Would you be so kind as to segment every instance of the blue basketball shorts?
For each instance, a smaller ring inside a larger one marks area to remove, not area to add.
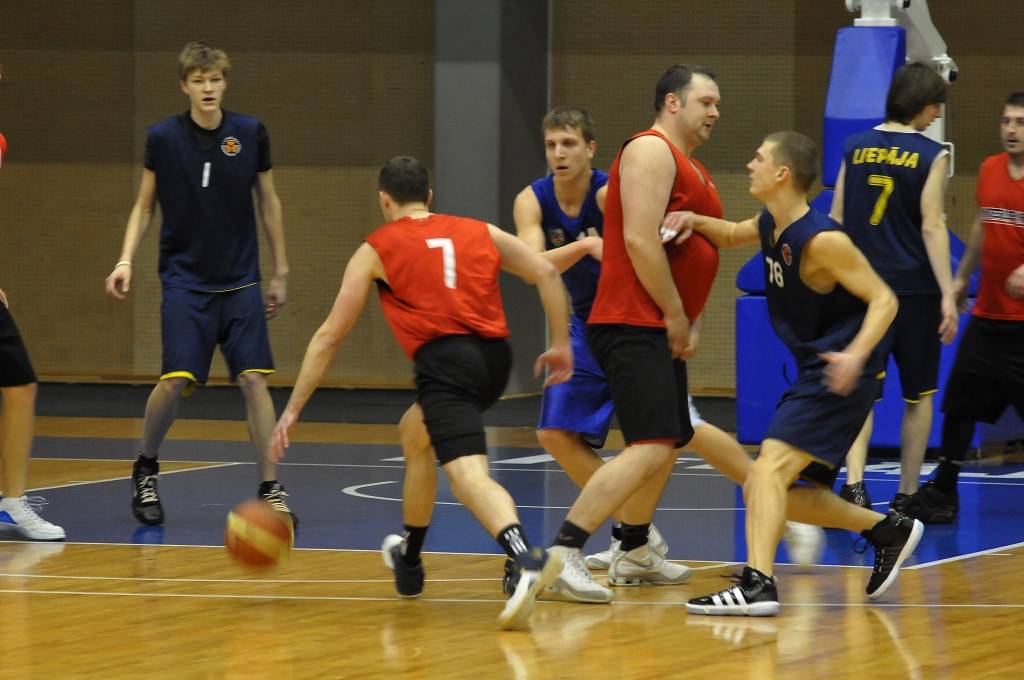
[[[245,372],[273,373],[274,369],[261,289],[259,285],[252,285],[230,291],[214,293],[177,288],[164,288],[161,311],[163,356],[161,378],[183,377],[195,383],[204,384],[207,380],[214,351],[219,344],[233,379]]]
[[[570,337],[574,360],[573,375],[569,381],[544,388],[538,429],[557,429],[577,433],[590,445],[599,448],[604,445],[614,410],[608,380],[595,359],[587,343],[585,319],[577,315],[572,315],[570,325]]]

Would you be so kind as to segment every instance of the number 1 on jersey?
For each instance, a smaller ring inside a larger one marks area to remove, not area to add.
[[[455,253],[453,243],[450,238],[431,238],[426,240],[427,246],[432,249],[437,248],[442,249],[443,272],[445,286],[452,289],[456,288],[456,268]]]
[[[889,198],[894,189],[894,178],[884,175],[873,174],[868,176],[868,184],[871,186],[878,186],[882,188],[881,192],[876,202],[870,217],[869,221],[872,226],[877,226],[881,221],[887,206]]]

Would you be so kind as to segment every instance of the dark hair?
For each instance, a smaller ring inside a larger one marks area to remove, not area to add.
[[[1009,94],[1006,100],[1005,105],[1007,106],[1024,107],[1024,91],[1017,91]]]
[[[400,205],[416,202],[426,203],[429,197],[429,177],[426,167],[415,158],[407,156],[398,156],[390,160],[381,168],[378,181],[378,188],[389,195],[394,201]]]
[[[818,158],[818,149],[816,144],[809,138],[799,133],[790,131],[775,132],[767,136],[764,141],[772,144],[771,153],[775,165],[788,167],[793,175],[796,185],[805,193],[809,190],[817,176]]]
[[[224,51],[201,41],[188,43],[179,55],[178,68],[180,80],[185,81],[194,70],[202,72],[214,70],[220,70],[223,76],[227,77],[231,67],[230,61]]]
[[[928,65],[917,61],[900,67],[894,74],[888,93],[886,103],[886,120],[907,124],[929,105],[945,103],[947,99],[948,84],[944,78]]]
[[[690,87],[693,75],[702,75],[715,82],[715,75],[709,70],[701,66],[692,64],[677,64],[668,68],[661,76],[656,86],[654,106],[656,112],[660,112],[663,108],[666,95],[672,92],[685,102],[686,90]]]
[[[578,128],[586,143],[596,140],[593,122],[588,113],[582,109],[567,107],[555,107],[546,114],[542,122],[542,134],[553,129]]]

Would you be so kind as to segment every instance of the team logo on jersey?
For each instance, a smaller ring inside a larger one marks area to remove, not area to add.
[[[787,242],[781,245],[781,253],[784,261],[787,266],[791,266],[792,262],[792,251],[790,246]]]
[[[242,150],[242,146],[239,140],[236,137],[230,136],[223,139],[220,146],[222,152],[228,156],[234,156],[239,154]]]
[[[548,236],[554,247],[560,247],[566,243],[566,234],[564,229],[560,228],[548,229]]]

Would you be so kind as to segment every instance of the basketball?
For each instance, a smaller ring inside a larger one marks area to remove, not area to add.
[[[287,556],[293,544],[293,527],[289,516],[274,510],[263,500],[251,500],[239,504],[228,514],[225,532],[225,544],[228,554],[237,562],[248,567],[262,568],[271,567]]]

